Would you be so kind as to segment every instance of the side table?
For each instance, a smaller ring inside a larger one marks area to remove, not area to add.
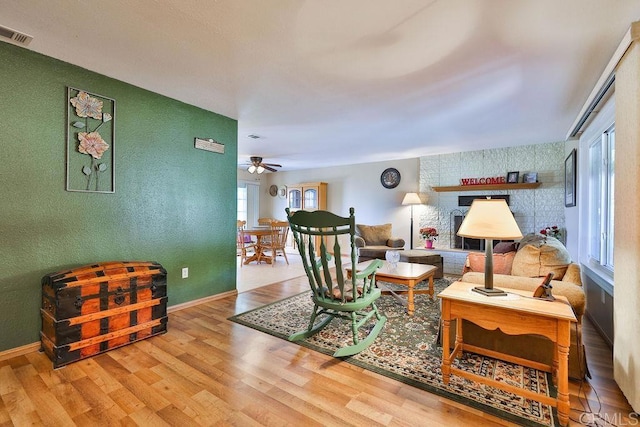
[[[452,373],[481,383],[490,385],[524,397],[557,407],[560,425],[567,425],[569,420],[568,360],[571,322],[578,322],[569,303],[562,296],[553,302],[531,298],[529,292],[504,288],[500,288],[508,293],[508,297],[488,297],[472,291],[476,284],[461,282],[454,282],[437,296],[442,300],[442,327],[443,345],[442,364],[443,382],[447,384]],[[552,373],[558,390],[556,398],[544,395],[471,373],[457,368],[452,365],[453,360],[465,350]],[[536,334],[541,335],[551,340],[554,344],[553,367],[478,347],[465,344],[463,340],[463,319],[469,320],[485,329],[500,329],[509,335]],[[451,353],[449,346],[450,323],[452,319],[457,319],[455,347]]]

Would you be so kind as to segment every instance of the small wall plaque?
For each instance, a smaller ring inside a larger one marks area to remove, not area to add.
[[[224,144],[218,143],[212,139],[208,139],[196,138],[194,144],[195,148],[222,154],[224,154]]]

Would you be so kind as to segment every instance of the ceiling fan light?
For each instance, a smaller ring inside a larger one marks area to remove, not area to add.
[[[256,170],[257,173],[260,174],[264,172],[265,170],[265,168],[261,166],[258,166]]]
[[[252,165],[248,167],[247,171],[250,173],[255,173],[257,168],[256,167],[255,165]],[[258,173],[260,173],[259,171]]]

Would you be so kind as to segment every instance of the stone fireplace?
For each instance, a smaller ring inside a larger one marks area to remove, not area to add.
[[[439,231],[440,235],[435,243],[435,251],[440,250],[443,257],[445,273],[460,274],[464,266],[467,251],[461,247],[471,246],[483,248],[482,243],[455,237],[457,227],[451,211],[457,210],[459,215],[464,217],[469,207],[460,204],[459,196],[475,197],[479,194],[495,193],[491,197],[510,196],[509,205],[523,234],[533,233],[550,225],[556,225],[561,228],[565,228],[564,185],[564,161],[566,157],[564,141],[556,142],[530,145],[424,156],[420,157],[420,179],[419,192],[427,197],[427,203],[420,208],[417,228],[429,226],[434,227]],[[520,189],[498,190],[481,189],[471,185],[460,191],[435,191],[433,187],[454,186],[461,184],[461,179],[470,177],[505,176],[509,171],[536,172],[542,185],[535,189]]]

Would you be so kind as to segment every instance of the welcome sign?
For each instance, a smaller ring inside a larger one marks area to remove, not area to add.
[[[506,184],[506,177],[502,176],[498,177],[474,178],[461,178],[461,185],[465,186],[470,185],[498,184]]]

